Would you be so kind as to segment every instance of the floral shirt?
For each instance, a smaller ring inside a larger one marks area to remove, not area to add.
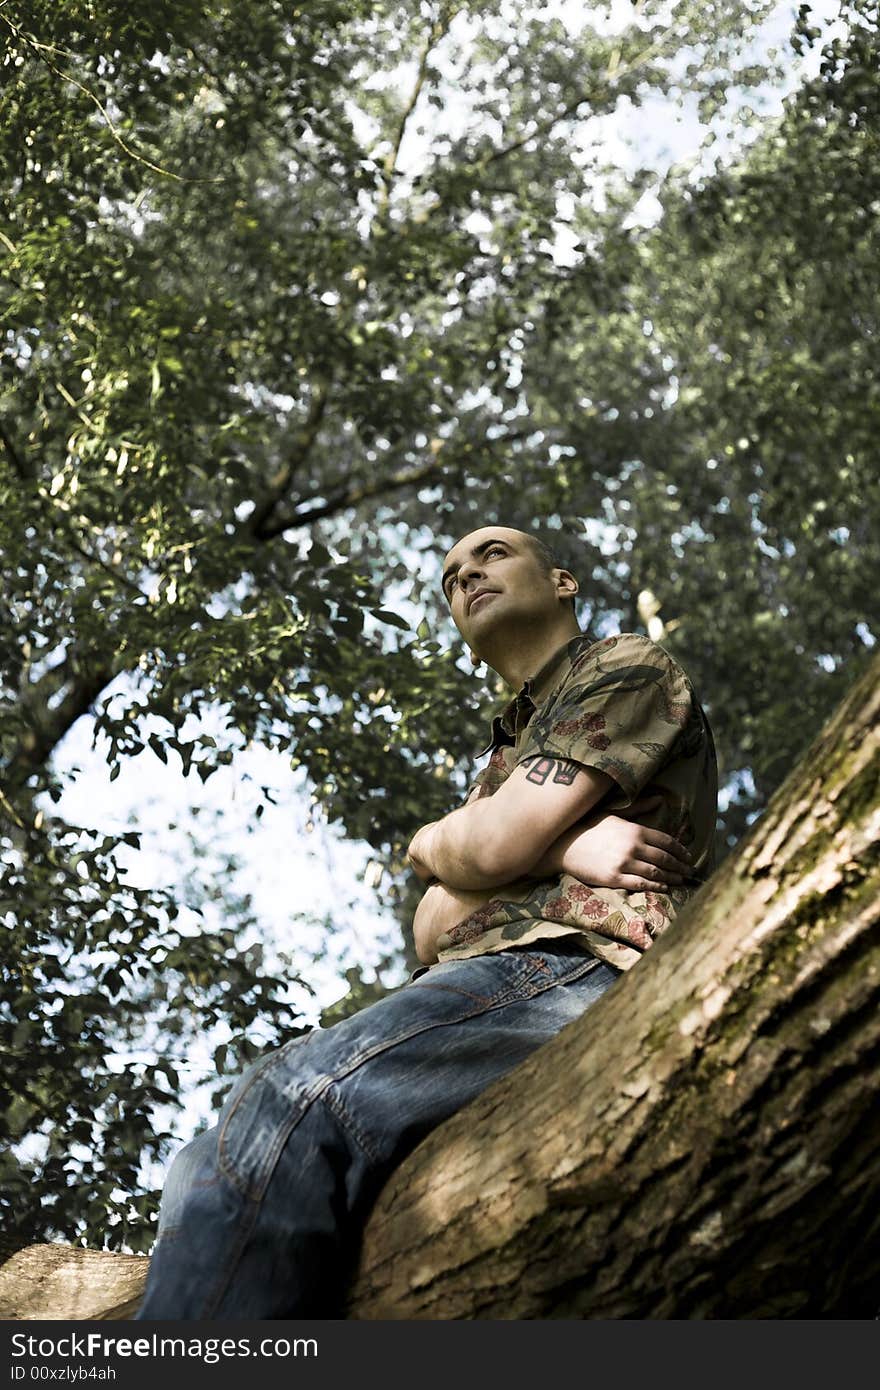
[[[565,644],[493,722],[489,761],[470,788],[468,799],[492,795],[520,762],[540,756],[571,761],[603,771],[616,784],[590,813],[623,810],[638,798],[660,794],[662,802],[639,821],[675,836],[692,852],[695,884],[659,892],[591,887],[564,873],[553,878],[517,880],[438,939],[438,960],[442,962],[572,933],[597,957],[624,971],[635,963],[712,870],[717,796],[717,763],[708,720],[685,673],[663,647],[640,635],[624,634],[597,641],[583,633]]]

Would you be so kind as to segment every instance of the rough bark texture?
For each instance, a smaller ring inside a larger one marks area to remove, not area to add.
[[[585,1015],[522,1067],[433,1134],[393,1176],[369,1220],[349,1317],[405,1319],[873,1317],[880,1304],[880,929],[880,657],[777,794],[749,837],[648,955]],[[40,1246],[19,1252],[0,1270],[0,1318],[125,1318],[135,1309],[147,1266],[143,1258]]]
[[[142,1297],[148,1263],[147,1257],[108,1253],[60,1245],[43,1244],[25,1248],[12,1255],[0,1269],[0,1319],[44,1320],[59,1319],[84,1320],[109,1320],[131,1318]]]

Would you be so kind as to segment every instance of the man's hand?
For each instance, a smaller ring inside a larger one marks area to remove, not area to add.
[[[588,824],[573,827],[559,838],[530,872],[531,877],[549,877],[564,872],[591,886],[620,888],[632,891],[661,889],[693,881],[693,870],[687,848],[667,833],[636,823],[630,817],[647,814],[659,804],[661,797],[653,796],[632,804],[625,816],[610,813],[594,819]]]

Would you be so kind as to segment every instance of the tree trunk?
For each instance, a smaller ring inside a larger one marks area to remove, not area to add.
[[[354,1318],[436,1319],[873,1317],[880,1305],[880,1008],[880,731],[880,660],[876,658],[740,847],[648,955],[593,1007],[524,1065],[429,1137],[396,1172],[371,1215],[349,1313]]]
[[[880,1305],[880,1009],[880,661],[878,657],[779,791],[752,832],[662,939],[583,1018],[428,1138],[394,1174],[370,1217],[348,1315],[356,1319],[872,1318]],[[83,1286],[94,1276],[82,1260],[80,1283],[30,1276],[32,1293],[26,1302],[16,1293],[26,1260],[31,1272],[62,1247],[34,1247],[13,1256],[0,1272],[0,1316],[58,1318],[131,1316],[144,1276],[131,1257],[76,1251],[107,1263],[99,1298]]]

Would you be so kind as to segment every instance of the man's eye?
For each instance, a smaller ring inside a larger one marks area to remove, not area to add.
[[[494,554],[499,554],[503,556],[505,552],[502,547],[498,546],[492,546],[486,553],[486,558],[490,557]]]

